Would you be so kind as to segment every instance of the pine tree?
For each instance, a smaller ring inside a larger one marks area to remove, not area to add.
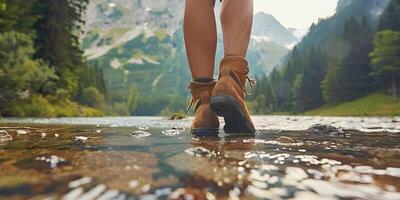
[[[130,90],[130,95],[128,103],[129,110],[131,115],[133,115],[138,102],[138,93],[136,85],[132,84]]]
[[[83,92],[88,88],[91,87],[95,88],[103,95],[106,100],[107,98],[107,90],[105,84],[104,76],[102,68],[98,67],[97,62],[93,64],[87,64],[83,65],[79,71],[78,86],[78,88],[77,93],[75,98],[78,102],[85,103],[86,101],[83,96]]]
[[[77,88],[78,75],[78,69],[84,65],[84,62],[82,56],[82,52],[79,47],[79,37],[83,22],[81,18],[88,2],[88,0],[37,0],[36,6],[34,8],[34,12],[41,17],[35,24],[34,27],[37,33],[36,41],[37,51],[35,56],[44,60],[54,69],[60,78],[59,87],[67,90],[70,94],[74,94]]]
[[[35,5],[36,1],[34,0],[0,0],[0,33],[13,31],[26,34],[32,37],[35,33],[35,31],[32,27],[34,23],[35,23],[39,16],[35,15],[32,11],[32,7]]]
[[[390,77],[390,81],[392,94],[394,99],[397,99],[397,79],[400,74],[400,32],[387,30],[386,31],[382,31],[376,34],[374,42],[374,50],[370,54],[373,67],[373,71],[372,75],[377,76],[383,76],[385,75]]]
[[[379,26],[379,30],[387,30],[400,31],[400,0],[391,0],[391,1],[383,13],[381,17]]]
[[[371,68],[368,55],[372,49],[372,42],[373,32],[367,19],[368,18],[363,18],[360,24],[354,17],[346,23],[343,36],[343,40],[346,44],[341,51],[348,52],[344,59],[335,64],[328,69],[328,73],[323,84],[325,100],[330,103],[334,103],[351,100],[363,96],[372,90],[372,81],[370,76]]]
[[[400,0],[391,0],[382,15],[380,19],[379,28],[379,32],[375,35],[374,44],[374,50],[370,55],[373,68],[372,75],[380,88],[386,88],[386,84],[390,84],[393,97],[397,99],[397,82],[400,78],[400,74],[398,73],[397,69],[400,64],[396,63],[400,56],[397,47],[397,36],[400,31]]]
[[[279,69],[274,69],[269,76],[270,78],[270,82],[272,89],[273,93],[275,94],[276,104],[276,109],[280,111],[282,110],[280,109],[285,109],[290,106],[291,90],[291,84],[283,79],[281,74],[282,73],[277,70]],[[266,99],[270,98],[272,97],[266,97]]]
[[[306,66],[303,73],[299,74],[296,78],[293,85],[293,99],[294,109],[301,112],[315,108],[321,106],[324,102],[322,96],[322,91],[320,86],[324,76],[325,72],[325,57],[322,53],[321,49],[314,47],[312,47],[307,57],[308,58]]]
[[[265,101],[264,105],[266,106],[267,110],[267,112],[273,112],[276,107],[277,102],[276,97],[275,91],[273,90],[271,85],[269,84],[268,84],[265,91]]]

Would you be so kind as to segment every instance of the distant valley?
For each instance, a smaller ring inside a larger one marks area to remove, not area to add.
[[[161,98],[169,95],[175,97],[183,97],[188,95],[187,84],[190,79],[182,35],[182,21],[184,0],[115,0],[111,1],[105,0],[91,0],[86,16],[86,25],[82,40],[82,45],[87,59],[103,69],[105,77],[107,89],[116,96],[124,96],[134,84],[141,98],[158,96]],[[286,28],[282,25],[271,15],[264,13],[259,13],[254,16],[253,33],[248,54],[249,65],[253,76],[262,76],[272,71],[273,68],[281,64],[283,59],[293,46],[297,44],[302,36],[296,37],[296,30]],[[219,36],[216,65],[223,55],[222,44],[222,38]],[[142,113],[138,110],[138,114],[156,114],[154,113]],[[111,99],[112,102],[119,99]]]

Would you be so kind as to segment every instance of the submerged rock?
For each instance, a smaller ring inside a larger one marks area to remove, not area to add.
[[[331,125],[321,124],[316,124],[307,129],[307,132],[310,134],[327,135],[341,135],[345,136],[346,135],[342,129],[343,128],[338,128]]]
[[[211,154],[211,152],[207,149],[203,147],[194,147],[192,148],[186,149],[185,152],[193,156],[203,157],[204,156],[210,156]]]
[[[0,143],[10,141],[13,139],[11,135],[9,134],[8,133],[8,132],[4,130],[0,130]]]

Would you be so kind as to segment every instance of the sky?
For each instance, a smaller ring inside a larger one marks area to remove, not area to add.
[[[318,18],[326,18],[334,15],[336,7],[338,0],[254,0],[254,12],[257,13],[261,11],[268,13],[272,15],[283,25],[288,28],[306,29],[310,27],[313,22],[318,22]]]

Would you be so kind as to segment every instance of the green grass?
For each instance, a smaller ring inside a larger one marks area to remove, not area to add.
[[[156,30],[154,34],[157,36],[160,41],[161,41],[167,37],[167,32],[165,30],[159,29],[157,30]]]
[[[400,100],[394,100],[391,96],[385,95],[381,93],[375,93],[370,95],[353,101],[341,103],[337,105],[327,105],[317,109],[305,113],[305,115],[335,116],[400,116]]]
[[[103,113],[93,108],[88,107],[77,104],[77,103],[67,99],[63,100],[54,100],[54,98],[47,98],[37,95],[33,95],[30,99],[23,101],[15,102],[10,105],[9,115],[15,117],[98,117],[103,116]]]

